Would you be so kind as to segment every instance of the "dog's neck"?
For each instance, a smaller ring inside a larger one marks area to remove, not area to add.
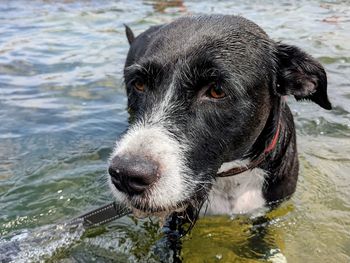
[[[256,159],[259,156],[268,151],[269,155],[273,154],[276,148],[278,148],[279,141],[282,131],[281,132],[282,118],[282,113],[284,105],[284,99],[280,97],[276,97],[273,102],[273,106],[271,108],[268,118],[264,127],[260,134],[248,152],[244,157],[244,159],[248,158],[252,160]]]
[[[257,153],[263,151],[265,145],[262,138],[269,138],[271,139],[276,130],[279,117],[280,119],[280,128],[278,141],[275,148],[266,157],[262,163],[257,167],[267,172],[269,174],[265,179],[264,196],[267,202],[274,202],[283,198],[288,198],[294,191],[298,176],[298,172],[299,164],[297,155],[295,129],[292,114],[283,96],[277,101],[275,102],[265,126],[261,134],[255,143],[255,147],[258,148]]]
[[[225,177],[234,176],[255,168],[261,164],[267,159],[268,155],[272,154],[276,147],[279,141],[280,134],[281,128],[281,119],[283,103],[283,99],[278,98],[275,103],[271,110],[268,118],[264,127],[262,131],[253,145],[251,150],[241,160],[251,160],[243,165],[239,166],[234,165],[232,168],[223,169],[223,167],[220,168],[216,176],[219,177]]]

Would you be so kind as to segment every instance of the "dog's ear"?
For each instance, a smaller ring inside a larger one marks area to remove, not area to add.
[[[276,92],[281,95],[294,95],[297,100],[310,100],[316,103],[325,109],[330,110],[332,107],[327,95],[327,78],[326,73],[322,65],[312,57],[297,47],[278,43],[277,46],[277,54],[279,65]]]
[[[131,45],[135,38],[134,34],[131,29],[128,25],[124,24],[126,36],[129,43]]]

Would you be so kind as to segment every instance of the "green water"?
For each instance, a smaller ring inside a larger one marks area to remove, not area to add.
[[[128,47],[122,23],[128,23],[138,34],[150,26],[167,22],[184,14],[209,13],[241,14],[262,26],[272,38],[301,47],[324,63],[329,79],[329,96],[335,109],[326,112],[314,104],[289,100],[296,121],[300,162],[300,178],[297,190],[292,199],[268,214],[270,221],[262,238],[259,229],[253,229],[250,218],[207,217],[200,220],[190,235],[184,239],[182,255],[185,262],[286,262],[350,262],[350,20],[350,3],[346,1],[257,1],[174,1],[166,3],[159,1],[131,1],[125,2],[93,1],[10,1],[0,0],[0,240],[42,233],[54,223],[59,223],[112,200],[106,184],[107,160],[116,138],[127,128],[126,98],[123,88],[122,69]],[[39,246],[28,242],[23,257],[14,262],[24,262],[44,260],[51,262],[159,262],[159,254],[154,253],[154,247],[162,244],[157,223],[147,220],[138,223],[131,218],[124,218],[106,227],[87,232],[79,230],[47,232],[50,239]]]

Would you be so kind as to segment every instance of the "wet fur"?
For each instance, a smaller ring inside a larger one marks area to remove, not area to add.
[[[132,198],[113,189],[118,199],[147,213],[162,211],[171,214],[177,207],[188,206],[184,217],[193,222],[207,197],[214,202],[212,194],[235,199],[224,209],[209,209],[213,213],[236,213],[250,212],[256,208],[283,200],[294,193],[298,176],[298,164],[295,131],[293,117],[288,106],[282,97],[286,95],[294,95],[298,100],[302,99],[311,100],[326,109],[330,109],[331,105],[327,97],[327,78],[323,67],[313,58],[297,47],[279,43],[271,40],[262,29],[252,22],[239,16],[204,16],[182,17],[169,24],[152,27],[136,37],[127,26],[126,31],[130,47],[125,65],[124,73],[130,117],[130,127],[126,134],[118,143],[112,157],[117,155],[146,156],[159,162],[162,169],[159,182],[143,195]],[[248,177],[258,176],[260,179],[256,181],[244,178],[243,174],[233,179],[216,178],[216,174],[224,163],[245,159],[252,160],[262,153],[276,132],[279,121],[280,131],[277,146],[258,167],[244,174]],[[204,99],[204,87],[210,82],[220,83],[227,95],[225,99],[218,101]],[[147,92],[141,94],[134,89],[134,82],[140,79],[147,83]],[[160,134],[158,139],[151,133],[146,134],[148,129],[154,129],[153,134]],[[238,208],[242,204],[239,199],[247,201],[247,206]],[[224,180],[229,180],[231,187],[225,187]],[[246,188],[241,188],[244,181]],[[235,189],[234,184],[241,186]]]

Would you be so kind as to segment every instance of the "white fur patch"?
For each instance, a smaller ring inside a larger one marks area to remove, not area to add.
[[[161,103],[154,105],[153,109],[139,123],[133,124],[130,129],[116,145],[115,149],[111,157],[117,156],[145,156],[153,160],[159,164],[159,180],[148,190],[143,194],[139,196],[135,196],[131,198],[127,195],[117,190],[109,179],[110,186],[113,193],[119,201],[130,205],[137,204],[146,207],[144,208],[162,209],[166,210],[179,205],[179,202],[189,198],[195,186],[191,173],[185,164],[184,153],[186,143],[180,144],[165,127],[170,124],[167,117],[171,114],[172,110],[175,106],[171,104],[172,92],[172,87],[169,88]]]
[[[208,202],[203,207],[204,211],[206,208],[206,213],[211,215],[220,214],[235,214],[250,213],[255,210],[264,207],[265,203],[265,200],[262,193],[266,172],[259,168],[255,168],[237,175],[229,177],[217,178],[213,185],[209,195]],[[245,160],[243,161],[236,161],[225,163],[221,166],[218,172],[223,172],[235,167],[247,165],[250,161]]]
[[[234,160],[236,161],[227,162],[223,163],[219,169],[217,173],[220,173],[225,172],[233,168],[242,167],[242,166],[245,167],[249,164],[250,161],[248,160],[238,160],[240,161]]]

